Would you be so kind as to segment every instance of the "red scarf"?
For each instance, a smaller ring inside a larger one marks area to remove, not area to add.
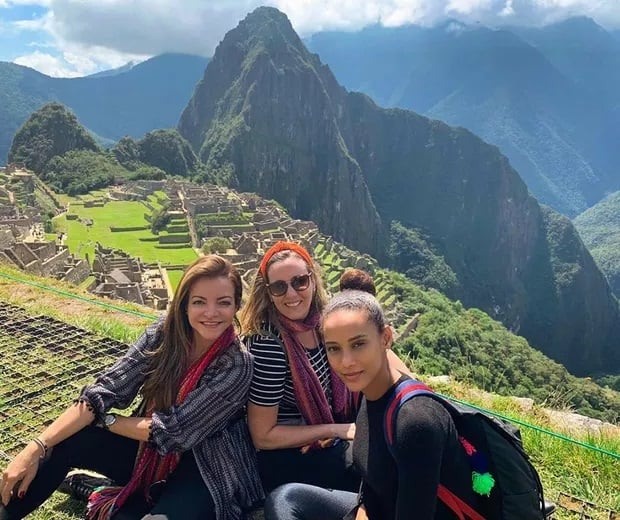
[[[158,453],[151,443],[142,441],[139,445],[133,472],[130,481],[123,487],[109,487],[98,489],[90,495],[87,508],[87,519],[92,520],[104,520],[112,517],[135,491],[142,490],[147,501],[150,487],[153,483],[166,479],[175,469],[182,454],[173,452],[162,456]],[[181,404],[190,392],[195,389],[204,372],[220,353],[229,347],[235,341],[235,334],[232,324],[198,360],[191,365],[183,378],[175,401],[176,405]],[[152,402],[148,407],[147,417],[151,417],[153,410]]]
[[[291,320],[279,314],[278,318],[281,326],[281,333],[289,364],[296,401],[301,414],[307,424],[331,424],[336,422],[345,423],[354,420],[354,410],[352,394],[330,367],[330,373],[332,396],[332,406],[330,407],[327,398],[316,373],[313,369],[306,353],[306,349],[297,338],[297,333],[316,329],[321,315],[313,308],[304,320]]]

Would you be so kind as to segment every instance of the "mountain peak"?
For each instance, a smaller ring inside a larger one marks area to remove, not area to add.
[[[542,29],[563,38],[585,48],[592,48],[613,46],[616,42],[613,36],[591,18],[584,16],[572,17]]]
[[[250,13],[239,23],[237,27],[227,33],[222,43],[231,39],[237,41],[242,40],[249,41],[255,44],[259,42],[265,46],[268,50],[277,50],[281,44],[289,44],[299,49],[303,47],[302,43],[292,26],[288,18],[284,13],[273,7],[261,6]]]
[[[571,17],[564,20],[551,25],[551,26],[573,30],[577,29],[582,30],[589,30],[604,31],[604,29],[593,19],[587,16],[574,16],[576,17]]]

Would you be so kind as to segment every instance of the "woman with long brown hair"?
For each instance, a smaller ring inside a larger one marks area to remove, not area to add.
[[[359,478],[352,473],[352,461],[348,441],[353,438],[355,409],[352,396],[343,383],[330,370],[318,327],[319,316],[327,298],[318,266],[302,246],[289,242],[278,242],[265,253],[241,314],[242,330],[246,336],[246,343],[254,356],[254,372],[248,406],[248,422],[254,444],[258,450],[259,469],[266,492],[286,482],[306,482],[325,487],[353,490],[359,486]]]
[[[0,487],[0,520],[22,519],[47,499],[60,484],[70,468],[90,469],[111,478],[117,486],[97,490],[89,496],[88,519],[134,519],[144,518],[237,520],[244,517],[244,510],[263,498],[255,463],[255,454],[250,442],[244,413],[252,372],[252,357],[238,341],[233,325],[235,314],[241,305],[242,288],[240,276],[230,262],[216,255],[209,255],[199,259],[186,270],[165,318],[150,326],[122,358],[83,390],[76,402],[19,453],[3,472]],[[123,409],[129,407],[141,390],[143,399],[134,417],[108,413],[112,408]]]

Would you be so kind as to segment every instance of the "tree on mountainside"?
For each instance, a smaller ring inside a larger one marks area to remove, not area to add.
[[[95,152],[100,150],[94,139],[78,121],[76,117],[62,105],[58,103],[50,103],[33,113],[15,135],[9,154],[9,162],[21,162],[36,173],[42,173],[45,169],[47,164],[52,158],[74,150],[89,150]]]
[[[160,168],[169,175],[178,175],[187,177],[197,172],[199,162],[190,145],[176,130],[155,130],[155,131],[147,133],[145,137],[137,143],[139,151],[139,159],[145,163]],[[131,146],[127,141],[123,144],[123,148],[126,152],[130,151]]]
[[[118,142],[111,150],[117,160],[121,165],[130,170],[135,170],[140,165],[140,151],[138,143],[129,136],[125,136],[118,141]]]
[[[390,244],[388,252],[391,266],[394,269],[404,273],[411,279],[423,286],[436,289],[448,294],[459,285],[456,275],[441,255],[436,254],[428,243],[418,231],[406,227],[397,221],[392,221],[390,229]]]
[[[42,179],[57,191],[73,195],[86,193],[91,190],[111,185],[117,178],[126,178],[127,172],[112,156],[88,150],[73,150],[62,155],[56,156],[49,161],[41,175]]]
[[[202,250],[205,254],[218,253],[224,253],[228,249],[232,248],[232,244],[230,240],[224,237],[212,237],[205,240]]]

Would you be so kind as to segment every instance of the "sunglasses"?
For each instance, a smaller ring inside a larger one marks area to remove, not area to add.
[[[297,292],[305,291],[310,285],[310,280],[312,273],[306,273],[308,274],[298,275],[291,278],[290,282],[282,280],[278,280],[271,283],[267,283],[266,285],[271,295],[276,297],[284,295],[287,292],[289,285]]]

